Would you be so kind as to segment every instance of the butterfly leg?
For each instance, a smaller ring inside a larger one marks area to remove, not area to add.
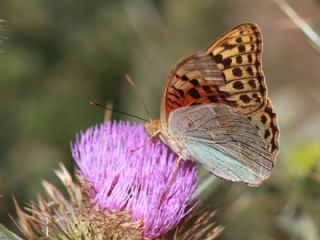
[[[149,143],[156,137],[160,134],[161,131],[159,131],[161,130],[157,131],[147,140],[140,146],[135,149],[131,150],[131,152],[135,152],[141,149]]]
[[[176,164],[175,169],[171,176],[163,193],[160,200],[159,206],[161,206],[171,186],[173,181],[175,178],[178,172],[180,161],[182,160],[181,156],[178,156],[177,160],[176,158]]]

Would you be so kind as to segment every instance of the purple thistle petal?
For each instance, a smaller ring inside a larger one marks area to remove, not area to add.
[[[181,161],[178,172],[167,193],[161,206],[159,206],[160,200],[168,184],[169,179],[175,169],[175,165],[176,155],[165,145],[160,141],[155,141],[148,143],[142,148],[133,152],[132,151],[143,145],[149,138],[142,124],[131,124],[123,122],[107,122],[89,129],[77,136],[76,140],[72,145],[72,154],[80,169],[80,173],[93,187],[96,193],[91,197],[92,201],[101,207],[113,211],[131,211],[133,220],[143,219],[144,223],[144,233],[145,237],[152,238],[162,236],[175,226],[188,212],[187,206],[193,200],[192,195],[197,183],[197,173],[196,168],[191,161]]]

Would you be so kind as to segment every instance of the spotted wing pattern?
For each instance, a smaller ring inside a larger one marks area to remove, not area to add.
[[[206,51],[209,55],[213,56],[219,70],[221,70],[225,84],[219,90],[229,93],[228,99],[231,101],[236,102],[237,108],[239,112],[246,114],[256,111],[266,105],[266,88],[261,61],[263,44],[262,43],[262,35],[260,29],[255,24],[247,23],[238,26],[232,29],[221,36],[208,47]]]
[[[225,33],[210,45],[206,51],[208,54],[212,55],[219,69],[221,70],[225,85],[219,88],[222,91],[229,92],[228,100],[235,103],[235,110],[248,116],[252,124],[259,130],[259,134],[265,139],[269,150],[272,154],[272,158],[274,162],[279,151],[279,130],[277,122],[277,116],[273,111],[270,99],[267,96],[267,90],[262,69],[262,52],[263,48],[262,35],[260,30],[255,24],[247,23],[238,26]]]

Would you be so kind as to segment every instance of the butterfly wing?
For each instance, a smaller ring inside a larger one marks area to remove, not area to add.
[[[222,91],[228,92],[228,100],[236,103],[236,107],[238,111],[245,114],[249,114],[258,110],[267,104],[267,95],[265,81],[261,63],[263,46],[261,31],[256,24],[250,23],[245,24],[242,24],[232,29],[221,36],[207,48],[206,53],[213,57],[219,69],[221,70],[225,84],[225,85],[219,89]]]
[[[203,52],[196,53],[179,61],[171,71],[165,84],[161,104],[161,120],[165,124],[169,117],[170,112],[182,106],[190,106],[203,103],[210,103],[214,102],[225,103],[235,107],[240,112],[246,114],[256,111],[266,105],[266,98],[267,94],[261,62],[262,52],[262,35],[260,30],[254,23],[244,23],[232,29],[221,36],[215,41]]]
[[[161,117],[163,122],[167,121],[171,111],[183,106],[189,106],[198,104],[215,102],[224,103],[234,107],[238,111],[244,114],[249,114],[265,106],[267,101],[267,94],[261,62],[262,52],[262,35],[260,30],[255,24],[247,23],[238,26],[227,32],[221,36],[215,41],[203,52],[196,53],[179,61],[174,67],[170,73],[164,87],[161,105]]]
[[[277,162],[276,161],[277,154],[279,153],[279,138],[280,134],[278,125],[277,116],[273,111],[273,108],[270,100],[268,98],[267,100],[267,104],[259,111],[254,112],[247,115],[249,120],[251,124],[257,128],[260,135],[265,141],[267,145],[268,149],[271,154],[273,163]]]
[[[260,135],[258,130],[245,115],[235,112],[232,107],[226,105],[216,104],[213,103],[181,108],[177,109],[170,114],[168,134],[171,139],[168,145],[185,159],[190,159],[200,163],[205,168],[215,175],[227,180],[237,182],[241,181],[253,186],[256,186],[269,176],[273,165],[272,157],[264,138]]]
[[[260,135],[266,142],[274,163],[279,150],[279,132],[276,114],[273,112],[271,102],[268,98],[261,61],[262,51],[262,37],[260,29],[254,24],[250,23],[244,23],[232,29],[221,36],[215,41],[203,52],[196,53],[183,59],[175,65],[168,78],[165,84],[161,102],[161,123],[162,129],[166,131],[169,127],[168,120],[171,113],[177,109],[182,107],[213,103],[217,103],[231,106],[235,112],[248,116],[248,119],[253,126],[257,128]]]
[[[212,56],[204,52],[200,52],[191,55],[178,62],[178,63],[172,70],[165,84],[161,102],[161,120],[162,126],[165,130],[167,127],[167,123],[170,113],[176,109],[182,107],[206,103],[225,102],[226,96],[225,92],[219,91],[219,86],[223,86],[225,85],[221,70],[219,69]]]

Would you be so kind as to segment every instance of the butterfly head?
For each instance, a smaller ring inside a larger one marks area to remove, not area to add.
[[[150,136],[154,136],[156,132],[159,132],[157,131],[161,130],[161,123],[159,119],[155,120],[151,120],[145,123],[144,122],[144,126]]]

